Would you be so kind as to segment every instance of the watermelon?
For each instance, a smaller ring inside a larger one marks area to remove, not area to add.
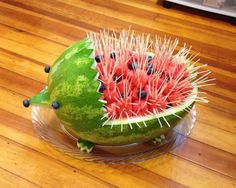
[[[74,44],[63,52],[51,67],[46,69],[49,73],[48,80],[48,86],[38,94],[24,101],[24,106],[28,107],[29,103],[33,105],[39,105],[47,107],[52,107],[60,121],[69,132],[78,137],[79,141],[78,147],[96,144],[103,145],[121,145],[144,142],[157,138],[161,135],[166,134],[177,125],[182,118],[184,118],[192,107],[197,97],[198,89],[195,69],[186,57],[185,53],[178,53],[174,55],[171,47],[163,48],[165,43],[157,45],[155,52],[148,52],[149,48],[145,48],[140,37],[135,43],[127,45],[120,42],[124,39],[122,33],[119,39],[109,35],[114,40],[112,44],[107,40],[107,44],[104,44],[96,38],[106,38],[108,34],[103,33],[99,34],[91,34],[86,38]],[[110,45],[116,43],[116,48]],[[140,45],[136,46],[139,41]]]

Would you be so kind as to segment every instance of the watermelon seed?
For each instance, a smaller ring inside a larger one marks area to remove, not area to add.
[[[116,59],[116,55],[115,52],[112,52],[110,55],[111,60],[112,59]]]
[[[153,66],[152,64],[148,64],[147,67],[147,74],[149,75],[154,73]]]
[[[50,66],[48,65],[46,65],[44,69],[45,72],[48,73],[50,72]]]
[[[54,101],[51,106],[52,106],[53,109],[57,109],[61,106],[60,105],[59,103]]]
[[[113,80],[117,83],[121,81],[122,79],[122,77],[120,76],[114,76]]]
[[[129,64],[128,67],[130,70],[135,70],[139,67],[137,63],[133,62]]]
[[[167,103],[166,109],[173,107],[173,106],[170,102],[168,105]]]
[[[123,98],[129,96],[125,93],[122,93],[121,96]]]
[[[97,55],[95,58],[95,61],[98,63],[100,63],[102,59],[102,56],[101,55]]]
[[[26,106],[26,108],[30,106],[30,101],[28,99],[24,99],[26,100],[23,100],[23,104],[25,108]]]

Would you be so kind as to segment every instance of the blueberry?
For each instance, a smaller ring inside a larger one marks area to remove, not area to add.
[[[170,103],[166,106],[166,109],[168,109],[174,106]]]
[[[138,93],[138,97],[142,99],[146,98],[147,95],[145,91],[143,90],[142,90]]]
[[[30,106],[30,101],[28,99],[24,99],[26,100],[23,100],[23,106],[26,107],[26,108]]]
[[[116,59],[116,55],[115,52],[111,52],[113,53],[110,53],[110,58],[112,59]]]
[[[102,59],[102,56],[101,55],[97,55],[96,57],[95,55],[95,61],[98,63],[100,63]]]
[[[148,60],[147,58],[148,62],[152,61],[152,59],[153,59],[151,55],[148,55]]]
[[[50,71],[50,67],[51,66],[47,65],[44,67],[44,71],[47,73],[51,72]]]
[[[130,70],[136,70],[139,66],[137,63],[133,62],[129,64],[128,67]]]
[[[51,106],[52,106],[53,109],[57,109],[61,106],[60,105],[59,103],[54,101]]]
[[[153,66],[152,64],[148,64],[146,69],[147,71],[147,73],[148,75],[153,74],[154,71]]]
[[[102,82],[99,88],[99,92],[102,93],[103,93],[103,92],[105,89],[105,87],[103,83]]]

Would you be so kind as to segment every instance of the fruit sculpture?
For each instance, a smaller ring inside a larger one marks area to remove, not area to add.
[[[176,48],[178,44],[178,40],[162,39],[158,37],[154,40],[150,39],[150,35],[137,35],[132,31],[123,31],[118,35],[104,31],[98,34],[89,32],[86,38],[76,43],[63,52],[55,62],[52,67],[46,66],[44,71],[49,73],[48,80],[48,87],[42,91],[37,95],[23,101],[24,106],[27,107],[31,104],[52,107],[67,131],[78,137],[78,145],[81,150],[90,152],[95,144],[106,145],[123,145],[133,143],[148,141],[157,138],[166,134],[177,125],[180,120],[190,111],[195,101],[199,101],[206,102],[205,98],[201,98],[197,96],[199,87],[207,85],[209,71],[203,71],[199,72],[198,70],[205,65],[196,67],[197,60],[193,62],[194,56],[189,56],[189,50],[185,46],[175,53]]]

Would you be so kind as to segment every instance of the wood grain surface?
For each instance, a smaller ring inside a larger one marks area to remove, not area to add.
[[[35,0],[0,0],[0,152],[0,188],[17,187],[102,187],[172,187],[227,188],[236,187],[236,28],[218,16],[204,13],[192,9],[176,6],[171,9],[164,9],[160,4],[156,4],[156,0],[45,0],[41,1]],[[35,94],[45,87],[47,76],[43,71],[43,67],[47,64],[52,64],[56,58],[67,46],[84,37],[87,31],[98,31],[104,28],[110,28],[116,31],[130,27],[139,32],[148,32],[152,35],[169,36],[180,39],[180,46],[185,43],[193,46],[192,54],[200,52],[200,64],[207,63],[212,72],[211,76],[216,78],[216,85],[204,89],[208,94],[209,104],[197,104],[197,121],[192,133],[180,147],[169,153],[158,158],[132,165],[111,165],[90,163],[72,159],[50,148],[41,140],[37,136],[33,129],[31,121],[31,108],[26,109],[22,107],[22,100]]]

